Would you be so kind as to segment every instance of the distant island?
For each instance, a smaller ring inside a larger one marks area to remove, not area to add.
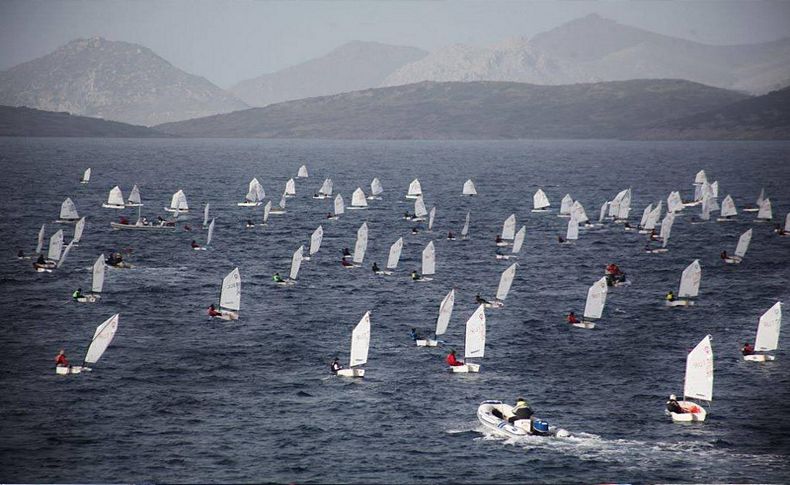
[[[0,106],[0,136],[41,137],[113,137],[142,138],[165,137],[171,136],[146,127],[82,116],[76,116],[63,112],[53,112],[21,107]]]

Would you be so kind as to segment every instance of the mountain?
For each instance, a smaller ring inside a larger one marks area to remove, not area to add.
[[[531,138],[619,138],[661,121],[707,111],[746,99],[747,95],[680,80],[635,80],[631,81],[551,86],[504,82],[435,83],[428,82],[293,101],[198,119],[160,125],[155,129],[175,135],[193,137],[322,138],[333,139],[508,139]]]
[[[243,81],[231,88],[231,92],[251,106],[264,106],[283,101],[352,91],[379,86],[387,76],[402,66],[420,59],[426,55],[425,51],[411,47],[396,46],[372,42],[355,41],[340,46],[324,56],[279,71]]]
[[[128,137],[132,138],[155,137],[168,137],[170,136],[146,127],[87,117],[70,115],[69,113],[44,111],[23,107],[0,106],[0,136],[49,137]]]
[[[246,105],[203,78],[179,70],[147,48],[131,43],[110,41],[100,38],[75,40],[45,56],[16,66],[0,73],[0,104],[31,107],[51,111],[65,111],[76,114],[143,125],[151,125],[243,109]]]
[[[779,139],[790,140],[790,86],[765,95],[740,101],[729,105],[701,113],[666,122],[657,123],[650,127],[639,131],[634,137],[645,139],[746,139]]]
[[[671,37],[624,25],[592,14],[537,35],[530,39],[514,38],[490,47],[454,46],[434,52],[422,60],[404,66],[387,78],[381,85],[390,86],[427,80],[441,81],[496,80],[559,84],[637,79],[685,79],[713,86],[761,94],[790,84],[790,39],[750,45],[716,46]]]

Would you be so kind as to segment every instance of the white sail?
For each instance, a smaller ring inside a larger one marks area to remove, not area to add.
[[[610,202],[609,207],[609,211],[608,215],[615,218],[619,215],[620,211],[620,205],[623,199],[628,191],[628,189],[619,192],[614,199]]]
[[[643,226],[645,230],[652,231],[658,223],[661,215],[662,207],[662,202],[659,203],[650,213],[644,226]]]
[[[309,177],[308,172],[306,165],[301,165],[299,169],[298,170],[297,177],[300,178],[307,178]]]
[[[509,267],[502,273],[496,295],[496,299],[500,301],[504,301],[509,293],[512,283],[515,277],[516,267],[517,269],[517,264],[515,263]]]
[[[350,367],[359,365],[363,365],[367,362],[369,350],[370,336],[370,312],[366,312],[354,329],[352,333],[352,337],[350,357]]]
[[[105,258],[104,254],[100,254],[93,266],[92,273],[92,280],[91,293],[102,293],[103,287],[105,276]]]
[[[140,192],[138,186],[135,184],[133,187],[127,200],[127,205],[134,205],[138,206],[142,204]]]
[[[464,183],[462,191],[462,194],[470,196],[477,195],[477,192],[474,184],[472,180],[470,179]]]
[[[667,199],[667,210],[670,212],[675,212],[679,211],[683,209],[683,203],[680,195],[678,191],[674,191],[670,193]]]
[[[609,202],[607,201],[602,204],[602,205],[600,209],[598,222],[600,223],[603,222],[606,215],[608,206],[609,206]]]
[[[371,183],[371,195],[375,196],[379,196],[383,192],[383,188],[381,183],[379,179],[378,178],[374,178]]]
[[[689,298],[698,296],[701,279],[701,268],[698,260],[694,260],[688,267],[686,267],[682,274],[678,296],[682,298]]]
[[[770,198],[765,198],[761,204],[758,212],[757,219],[769,220],[772,219],[772,208]]]
[[[91,176],[91,172],[92,172],[91,168],[87,168],[84,172],[84,173],[81,180],[82,183],[88,183],[90,180]]]
[[[632,196],[632,192],[630,188],[625,191],[625,192],[620,202],[618,210],[616,217],[617,219],[624,220],[628,218],[630,212],[630,208]]]
[[[401,236],[396,242],[392,244],[390,249],[387,264],[387,269],[392,270],[396,269],[399,261],[403,246],[403,239]]]
[[[418,179],[414,179],[410,184],[409,186],[408,193],[409,196],[417,196],[422,194],[421,184],[420,183]]]
[[[719,186],[718,181],[714,181],[714,182],[710,184],[711,194],[714,198],[718,198],[718,192]]]
[[[445,296],[440,305],[439,310],[439,314],[437,321],[435,334],[437,337],[444,334],[448,327],[454,307],[455,293],[454,289],[451,289],[449,293]]]
[[[465,219],[465,223],[462,229],[461,233],[462,237],[466,237],[468,235],[470,223],[470,212],[468,211]]]
[[[367,203],[366,196],[364,192],[361,188],[357,188],[352,195],[352,204],[351,202],[352,207],[367,207]]]
[[[465,343],[464,356],[466,359],[471,358],[480,358],[484,357],[486,334],[486,321],[484,305],[480,305],[470,318],[466,321]]]
[[[686,362],[686,371],[684,389],[684,397],[690,397],[707,401],[712,401],[713,378],[713,357],[710,334],[708,335],[688,354]]]
[[[588,290],[587,298],[584,311],[584,318],[596,319],[601,318],[605,304],[608,290],[607,286],[606,277],[603,277],[592,285]]]
[[[206,203],[204,207],[203,216],[203,226],[206,227],[208,223],[209,217],[209,203]]]
[[[59,230],[54,234],[52,235],[49,242],[48,253],[48,259],[52,261],[57,261],[60,259],[63,247],[63,230]]]
[[[777,302],[767,311],[760,317],[758,327],[755,343],[755,351],[766,352],[776,350],[778,346],[778,342],[781,324],[782,310],[782,306],[781,302]]]
[[[435,249],[433,241],[430,241],[427,245],[422,252],[422,275],[431,275],[435,274]]]
[[[286,206],[286,195],[284,191],[278,204],[281,210],[284,210]]]
[[[323,236],[323,229],[320,224],[319,227],[312,233],[309,254],[311,256],[318,252],[320,248],[322,242]]]
[[[436,207],[431,207],[433,208],[429,211],[428,230],[432,230],[435,218],[436,211]]]
[[[210,224],[209,225],[208,229],[206,242],[206,246],[210,245],[213,236],[215,225],[215,219],[212,219]]]
[[[586,212],[583,206],[579,201],[575,201],[571,208],[571,213],[572,215],[580,225],[589,221],[589,219],[586,214]]]
[[[85,226],[86,222],[86,218],[82,217],[75,225],[74,234],[72,240],[72,242],[76,243],[80,242]]]
[[[303,260],[304,246],[301,246],[293,253],[291,267],[289,277],[292,280],[296,280]]]
[[[733,200],[731,196],[727,195],[723,200],[721,204],[721,209],[720,213],[721,217],[728,217],[737,215],[737,211]]]
[[[189,207],[183,190],[179,190],[172,195],[171,201],[170,208],[174,210],[184,211],[188,211]]]
[[[342,195],[339,194],[335,197],[334,202],[334,215],[337,216],[342,215],[344,212],[345,207],[344,202]]]
[[[321,188],[320,187],[319,193],[325,196],[331,196],[333,192],[333,180],[328,178],[324,180],[324,181]]]
[[[720,207],[716,198],[716,196],[711,196],[709,200],[710,205],[710,209],[711,211],[715,211],[720,210]]]
[[[357,232],[357,237],[353,257],[353,262],[356,264],[362,264],[368,243],[368,228],[367,223],[363,223],[360,227]]]
[[[61,206],[60,215],[59,220],[78,220],[79,216],[75,205],[71,198],[66,198]]]
[[[640,222],[639,227],[641,228],[645,228],[645,226],[648,220],[653,209],[653,206],[651,202],[644,210]]]
[[[263,223],[267,223],[269,216],[271,210],[272,204],[271,200],[267,201],[267,202],[264,207],[263,214]]]
[[[56,267],[59,268],[63,265],[74,244],[72,240],[66,247],[63,251],[57,264]]]
[[[296,195],[295,182],[293,178],[292,178],[287,181],[285,188],[285,194],[291,196]]]
[[[501,234],[501,239],[512,240],[514,237],[515,233],[516,219],[515,214],[511,214],[504,222]]]
[[[110,190],[107,201],[107,205],[124,206],[125,204],[122,192],[119,186],[116,185]]]
[[[697,184],[702,184],[708,181],[707,180],[706,174],[704,170],[701,170],[696,174],[694,183]]]
[[[117,330],[119,319],[119,314],[115,314],[96,328],[93,338],[83,361],[87,364],[93,364],[97,363],[112,341]]]
[[[257,178],[253,178],[250,182],[248,186],[248,192],[245,197],[245,201],[253,203],[256,202],[261,202],[265,197],[265,191],[260,183]]]
[[[790,212],[787,213],[785,221],[784,230],[786,232],[790,232]],[[43,231],[43,227],[42,225],[42,229]]]
[[[512,249],[512,253],[515,254],[519,253],[523,244],[525,237],[526,230],[526,226],[522,226],[516,234],[514,240]]]
[[[420,194],[415,200],[414,207],[414,212],[416,217],[423,217],[429,214],[424,202],[423,198]]]
[[[660,236],[662,240],[662,246],[666,247],[670,238],[672,226],[673,226],[675,218],[674,213],[668,211],[661,225]]]
[[[579,233],[578,222],[573,214],[568,221],[566,236],[566,240],[577,240]]]
[[[39,231],[37,240],[36,253],[39,254],[42,252],[44,240],[46,224],[42,224],[41,228]]]
[[[537,210],[548,208],[551,205],[545,193],[542,189],[538,189],[533,196],[533,208]]]
[[[736,245],[735,255],[741,258],[744,257],[749,247],[752,236],[752,229],[749,229],[740,236],[737,246]]]
[[[761,206],[765,198],[765,191],[762,187],[759,195],[756,201],[756,205],[759,207]]]
[[[566,194],[561,201],[560,214],[565,215],[570,215],[572,206],[574,201],[570,195]]]
[[[706,221],[710,219],[710,213],[712,210],[711,201],[713,196],[707,195],[703,196],[701,208],[700,218]]]
[[[220,300],[220,308],[236,311],[239,311],[240,307],[241,289],[241,279],[238,267],[232,271],[223,279]]]

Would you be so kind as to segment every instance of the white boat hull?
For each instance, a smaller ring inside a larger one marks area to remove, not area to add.
[[[696,403],[688,401],[679,401],[680,406],[691,412],[677,413],[670,412],[671,417],[673,422],[700,422],[705,421],[706,415],[707,414],[704,408]]]
[[[733,222],[737,220],[734,218],[722,218],[720,217],[715,220],[718,222]]]
[[[504,302],[498,300],[494,300],[494,301],[483,304],[485,308],[501,308],[504,306]]]
[[[405,195],[406,199],[416,199],[422,194],[417,194],[415,195]]]
[[[124,205],[120,205],[104,203],[102,205],[103,208],[114,209],[123,209],[127,207]]]
[[[775,356],[764,354],[754,354],[750,355],[746,355],[742,357],[746,361],[761,362],[771,361],[775,360]]]
[[[759,210],[759,208],[745,208],[740,210],[743,212],[758,212]]]
[[[509,438],[519,438],[531,435],[536,436],[550,436],[562,438],[570,436],[568,431],[554,427],[548,427],[548,423],[545,423],[547,431],[543,432],[535,431],[532,426],[532,421],[528,419],[517,420],[512,424],[508,421],[493,414],[494,410],[498,411],[502,416],[508,416],[512,415],[512,406],[505,404],[500,401],[485,401],[478,406],[477,415],[480,423],[488,429],[501,436]],[[535,419],[536,423],[543,421]]]
[[[217,317],[223,320],[238,320],[239,316],[240,315],[236,312],[228,311],[222,311],[220,316]]]
[[[684,300],[680,299],[682,300],[665,301],[665,305],[668,307],[673,307],[692,306],[694,305],[694,301],[688,300]]]
[[[480,368],[479,364],[466,363],[459,366],[450,366],[452,373],[478,373]]]
[[[346,208],[352,210],[363,210],[368,208],[367,206],[361,207],[354,206],[350,206]]]
[[[417,279],[413,279],[413,281],[418,282],[429,282],[433,281],[433,278],[423,276]]]
[[[360,368],[347,368],[338,370],[337,375],[343,377],[362,378],[365,374],[365,370]]]
[[[549,212],[549,209],[545,209],[546,208],[542,209],[532,209],[531,212],[536,213],[542,213]]]
[[[742,259],[738,257],[727,257],[729,258],[725,258],[724,261],[727,264],[740,264],[742,261]]]
[[[91,371],[91,369],[87,367],[77,366],[67,366],[69,367],[61,366],[57,366],[56,369],[56,374],[61,375],[78,374],[84,371],[87,372]]]
[[[668,252],[668,249],[666,248],[658,248],[656,249],[646,250],[646,253],[651,254],[660,254]]]
[[[76,299],[77,302],[84,303],[93,303],[97,302],[100,298],[100,295],[92,294],[87,294],[83,296]]]
[[[175,225],[167,226],[169,225],[151,225],[123,224],[111,222],[111,228],[115,230],[171,230],[175,229]]]
[[[571,325],[578,328],[589,329],[594,329],[596,325],[594,322],[584,321],[583,321],[576,323],[572,323]]]
[[[427,339],[417,339],[415,342],[416,346],[421,347],[437,347],[439,342],[437,341],[439,340]]]
[[[174,213],[179,212],[177,213],[181,214],[189,212],[189,209],[176,209],[167,207],[163,209],[168,212]]]
[[[242,203],[237,203],[237,206],[242,207],[256,207],[261,205],[261,202],[240,202]]]

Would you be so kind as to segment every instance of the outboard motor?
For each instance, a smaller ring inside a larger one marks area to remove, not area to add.
[[[532,422],[532,434],[542,436],[549,436],[549,422],[539,419],[534,419]]]

